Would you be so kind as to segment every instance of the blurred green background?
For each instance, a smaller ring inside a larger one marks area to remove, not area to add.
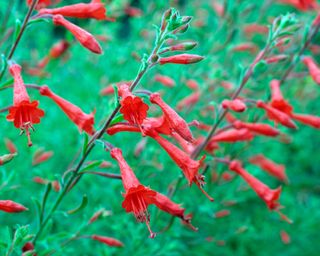
[[[282,184],[256,167],[248,164],[245,168],[271,187],[284,186],[280,202],[286,208],[282,211],[294,221],[291,225],[280,220],[277,214],[269,211],[263,203],[241,178],[237,177],[228,182],[223,180],[220,175],[228,169],[225,165],[213,163],[208,155],[207,162],[211,164],[206,176],[206,191],[216,199],[211,204],[194,185],[189,189],[184,179],[172,199],[183,206],[187,213],[193,213],[193,224],[199,228],[198,232],[191,231],[176,219],[169,229],[152,240],[148,238],[148,232],[144,224],[137,223],[131,214],[126,214],[121,206],[123,188],[120,181],[87,174],[66,198],[54,217],[49,229],[44,233],[38,244],[39,255],[46,255],[46,249],[56,249],[58,255],[319,255],[320,249],[320,198],[320,160],[318,150],[320,136],[318,131],[300,124],[298,131],[291,131],[283,127],[279,127],[291,140],[290,144],[264,137],[257,137],[250,143],[221,144],[218,156],[229,154],[236,156],[246,162],[251,155],[261,153],[278,163],[284,164],[290,181],[288,185]],[[280,4],[276,1],[209,1],[205,0],[191,1],[148,1],[138,0],[132,1],[116,0],[106,2],[108,14],[117,16],[116,22],[104,22],[93,20],[71,20],[95,35],[105,36],[109,39],[101,44],[105,54],[96,56],[74,41],[66,54],[61,58],[51,61],[45,70],[50,75],[40,78],[23,72],[25,83],[46,84],[58,94],[79,106],[88,114],[96,108],[96,129],[112,111],[114,104],[112,95],[102,97],[99,92],[109,84],[134,79],[140,65],[136,58],[150,52],[154,43],[155,31],[153,24],[160,25],[162,13],[170,7],[175,7],[183,15],[194,16],[190,29],[177,40],[191,40],[200,43],[191,53],[206,56],[205,60],[197,64],[185,66],[181,65],[156,66],[143,79],[139,88],[162,92],[166,101],[173,107],[192,92],[185,84],[188,79],[195,79],[201,87],[201,100],[191,109],[186,107],[179,113],[189,122],[195,119],[207,124],[214,123],[215,111],[202,113],[208,104],[218,104],[232,92],[221,87],[221,81],[228,81],[236,85],[242,68],[248,66],[254,59],[256,53],[231,51],[233,47],[243,43],[252,42],[262,49],[266,40],[266,35],[246,36],[243,29],[246,24],[254,23],[270,25],[274,17],[291,12],[295,12],[301,26],[285,53],[290,54],[297,52],[304,29],[315,18],[316,12],[300,12],[290,6]],[[0,169],[0,200],[11,199],[28,207],[30,211],[18,214],[0,213],[0,244],[5,245],[10,242],[9,234],[13,233],[17,225],[30,225],[30,234],[37,231],[35,199],[40,201],[46,187],[31,180],[37,176],[51,180],[59,180],[79,154],[84,138],[59,108],[48,99],[40,97],[36,91],[29,90],[31,98],[40,100],[40,106],[47,113],[32,135],[34,146],[28,149],[25,137],[5,119],[6,113],[1,113],[1,139],[10,138],[17,146],[19,154],[13,161]],[[179,169],[159,146],[149,139],[144,150],[138,157],[134,156],[135,146],[142,140],[139,134],[120,133],[112,137],[104,137],[122,150],[126,159],[142,183],[166,194],[169,186],[174,184],[181,174]],[[41,22],[28,28],[14,56],[14,60],[25,68],[35,67],[39,60],[46,55],[53,44],[61,39],[74,40],[64,28],[56,28],[50,23]],[[297,113],[319,114],[319,88],[306,73],[300,77],[288,80],[282,89],[285,96],[294,106]],[[251,98],[260,99],[268,96],[270,79],[281,77],[288,63],[284,62],[271,65],[263,72],[254,76],[246,87]],[[112,248],[88,239],[76,240],[61,249],[60,244],[75,233],[100,208],[106,209],[104,216],[80,232],[84,235],[97,234],[118,238],[126,245],[122,248]],[[151,225],[156,233],[168,225],[171,217],[150,205]],[[12,0],[14,4],[8,22],[8,27],[13,27],[16,19],[22,20],[27,10],[25,1]],[[107,172],[119,173],[118,166],[100,147],[96,147],[88,160],[105,160],[113,163]],[[40,148],[54,151],[54,156],[46,162],[32,167],[32,156]],[[169,76],[177,82],[175,88],[168,88],[153,80],[156,73]],[[10,105],[12,100],[12,89],[1,90],[1,108]],[[72,215],[65,213],[80,204],[83,195],[87,195],[89,200],[87,207]],[[251,120],[264,113],[254,109],[237,116],[243,120]],[[131,17],[123,11],[128,5],[141,9],[141,17]],[[291,243],[285,245],[280,238],[280,230],[284,230],[291,236]],[[217,3],[225,6],[225,15],[220,17],[212,6]],[[223,209],[231,210],[231,214],[223,218],[215,218],[214,213]],[[10,1],[3,1],[0,6],[2,20]],[[12,42],[9,38],[1,47],[1,52],[5,53]],[[49,206],[59,194],[52,191],[48,200]],[[306,72],[304,65],[299,63],[294,72]],[[195,136],[205,135],[205,132],[192,128]],[[236,205],[224,206],[224,201],[236,200]],[[7,152],[3,141],[0,145],[1,156]],[[60,6],[79,2],[64,0]],[[218,180],[213,180],[214,173],[219,174]],[[9,78],[8,72],[2,82]]]

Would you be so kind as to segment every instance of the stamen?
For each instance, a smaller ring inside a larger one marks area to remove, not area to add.
[[[204,183],[203,178],[201,180],[201,177],[197,176],[195,178],[195,183],[203,194],[212,202],[214,201],[214,197],[213,199],[202,187]]]
[[[150,224],[148,219],[145,220],[147,221],[145,221],[150,234],[150,236],[149,237],[153,239],[154,238],[156,237],[156,233],[154,233],[151,229]]]

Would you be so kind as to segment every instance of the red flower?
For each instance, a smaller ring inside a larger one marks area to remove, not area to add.
[[[28,145],[31,146],[32,144],[30,137],[30,129],[34,130],[33,125],[34,124],[40,123],[40,118],[44,116],[44,111],[38,108],[38,101],[34,101],[30,102],[30,99],[21,76],[21,67],[16,64],[12,64],[9,69],[11,74],[14,78],[14,98],[13,96],[14,105],[9,108],[9,113],[6,117],[8,121],[13,121],[16,128],[20,128],[22,132],[25,132],[28,138]]]
[[[259,123],[247,123],[237,120],[232,123],[232,124],[234,128],[238,129],[242,129],[244,128],[249,130],[252,132],[263,135],[273,137],[279,135],[280,131],[271,126],[267,124]]]
[[[149,106],[143,102],[141,98],[133,95],[128,84],[122,84],[120,85],[119,86],[119,90],[118,92],[121,99],[120,103],[121,105],[120,111],[123,115],[124,119],[128,121],[129,123],[133,125],[134,124],[138,125],[142,133],[141,125],[147,116],[147,112],[149,108]]]
[[[41,86],[40,89],[40,93],[42,96],[46,96],[53,100],[62,110],[69,118],[72,121],[78,126],[80,132],[83,130],[90,135],[93,135],[94,131],[93,124],[94,126],[94,115],[93,113],[89,114],[84,113],[80,108],[66,100],[55,94],[50,90],[48,86]]]
[[[291,116],[294,119],[300,122],[313,127],[319,129],[320,129],[320,118],[319,116],[315,116],[306,114],[300,114],[292,113]]]
[[[275,121],[275,122],[280,123],[285,126],[289,128],[296,129],[297,127],[290,117],[290,116],[283,112],[277,109],[270,106],[259,100],[256,105],[258,106],[256,107],[262,108],[266,111],[268,118]]]
[[[147,226],[150,233],[151,238],[155,237],[155,233],[153,233],[149,225],[150,219],[147,209],[149,204],[154,204],[160,209],[174,216],[179,217],[184,220],[187,220],[184,215],[184,209],[177,204],[173,202],[167,197],[141,184],[130,167],[127,163],[123,157],[121,150],[117,148],[113,148],[110,152],[112,158],[113,158],[118,162],[121,173],[122,180],[123,184],[125,190],[124,199],[122,206],[127,212],[131,212],[135,215],[136,219],[140,222],[145,222]]]
[[[42,149],[40,153],[39,151],[39,153],[34,155],[33,157],[32,164],[34,166],[44,162],[51,158],[53,155],[53,151],[51,151],[43,152]]]
[[[59,3],[62,0],[39,0],[37,5],[36,8],[37,9],[43,8],[48,6],[51,5]],[[31,5],[33,0],[28,0],[26,1],[28,6],[30,6]]]
[[[192,79],[190,79],[186,81],[186,85],[191,89],[195,91],[198,91],[199,90],[199,86],[198,82]]]
[[[91,18],[99,20],[109,20],[111,19],[106,16],[106,9],[104,5],[100,0],[99,1],[95,0],[97,1],[93,1],[90,3],[82,3],[65,6],[59,8],[49,9],[42,9],[39,11],[39,15],[47,15],[45,14],[57,15],[59,14],[65,17],[78,18]]]
[[[285,167],[286,166],[277,164],[264,156],[262,154],[256,155],[250,158],[250,163],[251,163],[258,166],[263,170],[282,181],[287,182],[288,180],[287,176],[285,172]]]
[[[171,78],[167,76],[157,74],[154,78],[155,81],[159,82],[165,86],[170,87],[174,87],[175,85],[175,81]]]
[[[285,100],[284,99],[280,89],[280,81],[276,80],[272,80],[270,84],[271,92],[271,100],[270,104],[272,107],[277,109],[289,115],[292,113],[293,107]]]
[[[181,111],[182,109],[186,108],[190,108],[194,106],[200,99],[201,95],[201,93],[200,91],[196,91],[192,93],[178,102],[177,107],[177,109]]]
[[[92,34],[79,27],[65,19],[62,15],[54,15],[53,17],[53,21],[55,25],[59,25],[64,27],[70,31],[80,43],[82,45],[93,53],[100,54],[102,53],[102,48]]]
[[[320,69],[312,57],[304,57],[303,60],[303,62],[307,67],[309,71],[310,75],[316,84],[320,85]]]
[[[168,57],[163,57],[159,59],[159,61],[160,65],[167,64],[167,63],[180,64],[189,64],[196,63],[204,59],[204,57],[198,55],[190,54],[178,54],[180,55],[176,55]]]
[[[280,236],[283,243],[286,244],[290,244],[291,240],[290,236],[289,235],[286,231],[282,230],[280,232]]]
[[[7,154],[0,156],[0,166],[5,164],[11,161],[17,154],[15,153],[9,153],[11,154]]]
[[[48,63],[51,60],[49,59],[54,59],[58,58],[63,54],[64,54],[69,47],[70,45],[67,41],[63,40],[60,41],[54,45],[53,46],[50,50],[48,56],[47,56],[40,61],[37,66],[40,68],[44,68]]]
[[[91,238],[92,239],[100,242],[109,246],[116,247],[122,247],[124,246],[122,242],[114,238],[102,236],[96,235],[92,235]]]
[[[17,151],[17,149],[15,145],[12,140],[11,140],[7,138],[5,138],[5,143],[6,147],[11,154],[16,153]]]
[[[165,119],[168,123],[169,127],[171,127],[171,129],[177,133],[186,140],[190,142],[194,141],[194,139],[188,125],[185,120],[168,105],[163,101],[159,93],[154,93],[150,95],[150,102],[159,106],[162,110],[164,114],[165,118]]]
[[[234,99],[236,100],[223,100],[222,102],[222,106],[223,108],[232,110],[236,112],[242,112],[246,110],[246,106],[244,102],[243,101],[239,99]]]
[[[243,128],[238,130],[236,129],[232,129],[225,131],[223,131],[213,136],[210,141],[215,142],[228,142],[230,143],[240,141],[248,141],[252,140],[254,136],[248,129]]]
[[[316,8],[317,6],[316,0],[281,0],[281,2],[289,4],[293,6],[299,10],[302,11],[307,11],[307,10]]]
[[[27,208],[22,205],[17,203],[10,200],[0,200],[0,211],[2,211],[10,213],[17,213],[28,210]]]
[[[224,210],[219,211],[215,213],[215,217],[218,218],[222,218],[227,216],[230,215],[231,211],[230,213],[230,210],[228,210],[224,209]]]
[[[277,202],[279,199],[281,192],[281,187],[278,188],[274,190],[271,189],[259,180],[250,174],[244,169],[243,169],[242,165],[240,161],[234,160],[229,164],[229,168],[230,170],[235,172],[243,178],[251,187],[262,200],[264,200],[270,210],[277,210],[280,208],[280,204]]]
[[[156,140],[159,144],[163,148],[182,171],[188,182],[190,186],[194,182],[203,193],[207,196],[210,201],[214,200],[203,190],[204,180],[204,176],[198,173],[204,159],[205,159],[205,155],[198,161],[194,160],[186,153],[179,148],[162,137],[153,129],[151,129],[146,131],[146,134]]]

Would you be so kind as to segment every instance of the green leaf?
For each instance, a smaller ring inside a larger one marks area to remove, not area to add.
[[[14,79],[12,78],[9,79],[0,84],[0,91],[3,90],[8,89],[6,88],[10,88],[14,81]]]
[[[17,41],[16,40],[21,30],[22,23],[21,22],[19,19],[16,19],[15,24],[15,29],[13,37],[13,41]]]
[[[33,19],[28,22],[27,27],[30,27],[34,24],[40,23],[42,22],[49,23],[51,22],[47,19],[43,18],[39,18],[37,19]]]
[[[70,210],[66,213],[70,214],[74,214],[78,212],[86,207],[88,203],[88,199],[87,195],[84,195],[82,199],[82,201],[80,205],[76,208],[72,210]]]
[[[89,137],[87,133],[84,133],[84,139],[83,146],[82,155],[84,155],[86,153],[88,145]]]
[[[115,119],[114,117],[110,125],[113,125],[124,120],[124,118],[122,114],[117,114],[119,115],[116,115]]]
[[[99,161],[95,161],[92,163],[87,165],[87,166],[80,170],[80,173],[93,169],[98,166],[102,163],[102,160],[97,160]]]

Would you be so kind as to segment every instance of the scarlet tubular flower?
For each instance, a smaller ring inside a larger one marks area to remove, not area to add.
[[[153,238],[155,237],[155,233],[153,233],[149,225],[150,219],[147,209],[149,204],[154,204],[160,209],[174,216],[179,217],[184,220],[187,220],[184,215],[184,209],[177,204],[173,202],[165,196],[141,184],[130,167],[127,163],[123,157],[121,150],[117,148],[113,148],[110,152],[112,158],[113,158],[118,162],[121,173],[122,180],[123,184],[125,190],[124,199],[122,206],[127,212],[133,212],[136,218],[140,222],[145,222],[147,226],[150,233],[150,237]]]
[[[253,139],[254,137],[254,135],[247,129],[243,128],[238,130],[236,129],[232,129],[225,131],[223,131],[219,133],[212,137],[210,141],[215,142],[226,142],[230,143],[240,141],[249,141]]]
[[[149,108],[149,106],[143,102],[141,98],[136,96],[131,93],[129,85],[125,84],[121,84],[123,85],[119,85],[119,90],[118,92],[121,99],[120,103],[121,105],[120,111],[123,115],[124,119],[128,121],[129,123],[133,125],[134,124],[138,125],[138,126],[143,134],[143,130],[141,129],[141,125],[144,120],[147,116],[147,112]]]
[[[48,63],[51,60],[49,59],[54,59],[58,58],[66,52],[70,45],[67,41],[63,40],[61,40],[52,47],[49,52],[48,56],[47,56],[40,61],[37,66],[40,68],[44,68]]]
[[[320,69],[312,57],[304,57],[302,61],[307,67],[309,71],[310,76],[312,77],[313,81],[319,85],[320,85]]]
[[[17,213],[22,212],[28,210],[27,208],[22,205],[10,200],[0,200],[0,211],[2,211],[10,213]]]
[[[177,105],[177,109],[181,111],[183,108],[187,107],[191,108],[192,107],[200,100],[201,93],[200,91],[196,91],[194,92],[188,96],[179,101]]]
[[[30,135],[30,129],[34,130],[33,125],[34,124],[40,123],[40,118],[44,116],[44,111],[38,108],[38,101],[33,101],[31,102],[23,81],[21,75],[21,67],[16,64],[12,64],[9,69],[10,72],[14,79],[13,93],[14,93],[13,99],[14,103],[12,107],[9,108],[9,113],[6,117],[8,121],[13,121],[15,127],[20,129],[22,133],[25,132],[28,138],[28,145],[32,146]]]
[[[93,124],[94,126],[94,115],[93,113],[89,114],[84,113],[80,108],[68,101],[57,95],[50,90],[48,86],[41,86],[39,91],[42,96],[44,96],[48,97],[54,101],[62,110],[69,118],[72,121],[78,126],[80,132],[84,131],[90,135],[93,135],[94,131]]]
[[[186,81],[186,85],[191,89],[195,91],[198,91],[199,90],[199,86],[198,82],[192,79],[190,79]]]
[[[286,166],[277,164],[269,159],[260,154],[254,156],[249,159],[250,163],[251,163],[260,167],[260,168],[268,173],[273,176],[282,181],[287,182],[288,180],[287,176],[285,172],[285,167]]]
[[[236,160],[234,160],[229,164],[229,168],[230,170],[235,172],[243,178],[251,187],[262,200],[266,203],[267,207],[271,210],[278,210],[281,206],[278,202],[281,192],[281,187],[278,188],[273,190],[256,178],[247,172],[242,166],[241,162]]]
[[[218,218],[222,218],[227,216],[230,215],[231,211],[230,213],[230,210],[225,209],[220,211],[219,211],[215,213],[215,217]]]
[[[165,86],[170,87],[174,87],[175,85],[175,81],[171,78],[170,77],[157,74],[154,78],[155,81],[159,82]]]
[[[203,57],[198,55],[190,54],[178,54],[180,55],[176,55],[168,57],[163,57],[159,59],[160,66],[161,65],[170,63],[175,64],[190,64],[199,62],[205,58]]]
[[[107,17],[106,14],[106,9],[103,3],[102,4],[100,0],[98,1],[93,1],[89,3],[82,3],[65,6],[61,7],[62,8],[47,9],[43,9],[39,10],[39,15],[45,15],[49,14],[54,15],[61,15],[65,17],[78,18],[85,18],[83,19],[91,18],[99,20],[114,20],[112,19]]]
[[[271,94],[271,101],[270,103],[272,107],[277,109],[289,115],[292,113],[293,107],[285,100],[284,99],[282,93],[280,89],[280,81],[278,80],[273,80],[270,82]]]
[[[194,182],[207,198],[211,201],[215,200],[209,196],[203,189],[204,181],[204,177],[198,173],[204,159],[205,159],[205,155],[198,161],[194,160],[186,153],[179,148],[162,137],[155,131],[155,130],[151,129],[146,131],[146,134],[151,137],[158,142],[160,146],[164,149],[181,170],[188,181],[189,185],[190,185]]]
[[[80,43],[83,46],[92,52],[97,54],[101,54],[102,52],[102,48],[92,34],[77,26],[67,20],[61,15],[54,15],[53,17],[53,21],[55,25],[59,25],[64,27],[71,32]]]
[[[33,167],[34,166],[44,162],[51,158],[53,155],[53,151],[48,151],[46,152],[41,152],[40,154],[34,155],[32,162]]]
[[[292,129],[296,129],[297,127],[296,125],[290,117],[290,116],[283,112],[277,109],[270,106],[259,100],[256,104],[256,106],[265,110],[269,119],[273,120],[278,123],[280,123],[285,126]]]
[[[165,118],[172,130],[179,134],[182,137],[187,141],[189,142],[193,142],[195,140],[194,139],[188,125],[184,119],[168,105],[163,101],[159,93],[154,93],[150,95],[150,102],[159,106],[162,110],[164,114]]]
[[[245,25],[244,29],[244,33],[248,36],[251,36],[253,34],[267,34],[269,30],[267,26],[261,25],[254,23],[253,24],[249,24]]]
[[[114,238],[103,236],[95,235],[93,235],[92,234],[91,239],[95,240],[112,247],[122,247],[125,245],[122,242]]]
[[[11,140],[7,138],[5,138],[5,145],[8,150],[11,154],[13,154],[17,152],[17,149],[15,145],[12,140]]]
[[[311,9],[315,9],[317,6],[317,4],[316,0],[281,0],[280,2],[292,5],[293,6],[299,10],[302,11],[307,11]]]
[[[267,64],[276,63],[280,62],[281,61],[286,60],[288,57],[288,55],[281,54],[279,55],[272,56],[266,59],[265,60]]]
[[[43,8],[49,6],[49,5],[53,5],[58,3],[62,0],[39,0],[37,5],[36,8],[37,9]],[[33,1],[34,0],[26,0],[28,6],[32,6],[31,5]]]
[[[249,130],[252,132],[266,136],[274,137],[279,135],[280,134],[279,130],[275,129],[275,128],[267,124],[259,123],[247,123],[237,120],[232,123],[232,124],[234,128],[238,129],[242,129],[244,128]]]
[[[5,164],[11,161],[17,154],[15,153],[12,153],[8,154],[0,156],[0,166]]]
[[[291,240],[290,236],[289,235],[286,231],[282,230],[280,232],[280,236],[283,243],[286,244],[290,244]]]
[[[320,129],[320,118],[319,116],[315,116],[306,114],[300,114],[292,113],[291,116],[294,119],[302,123],[313,127],[317,129]]]
[[[222,106],[223,108],[232,110],[236,112],[244,112],[246,110],[246,106],[244,102],[242,100],[238,99],[233,99],[235,100],[223,100],[222,102]]]
[[[48,63],[51,60],[49,59],[54,59],[58,58],[66,52],[70,45],[67,41],[63,40],[60,41],[54,45],[53,46],[50,50],[48,56],[44,57],[38,64],[37,66],[40,68],[44,68]]]
[[[240,44],[232,48],[232,51],[237,52],[245,52],[247,51],[251,53],[252,54],[256,53],[258,50],[258,46],[253,43],[243,43],[241,44]]]

